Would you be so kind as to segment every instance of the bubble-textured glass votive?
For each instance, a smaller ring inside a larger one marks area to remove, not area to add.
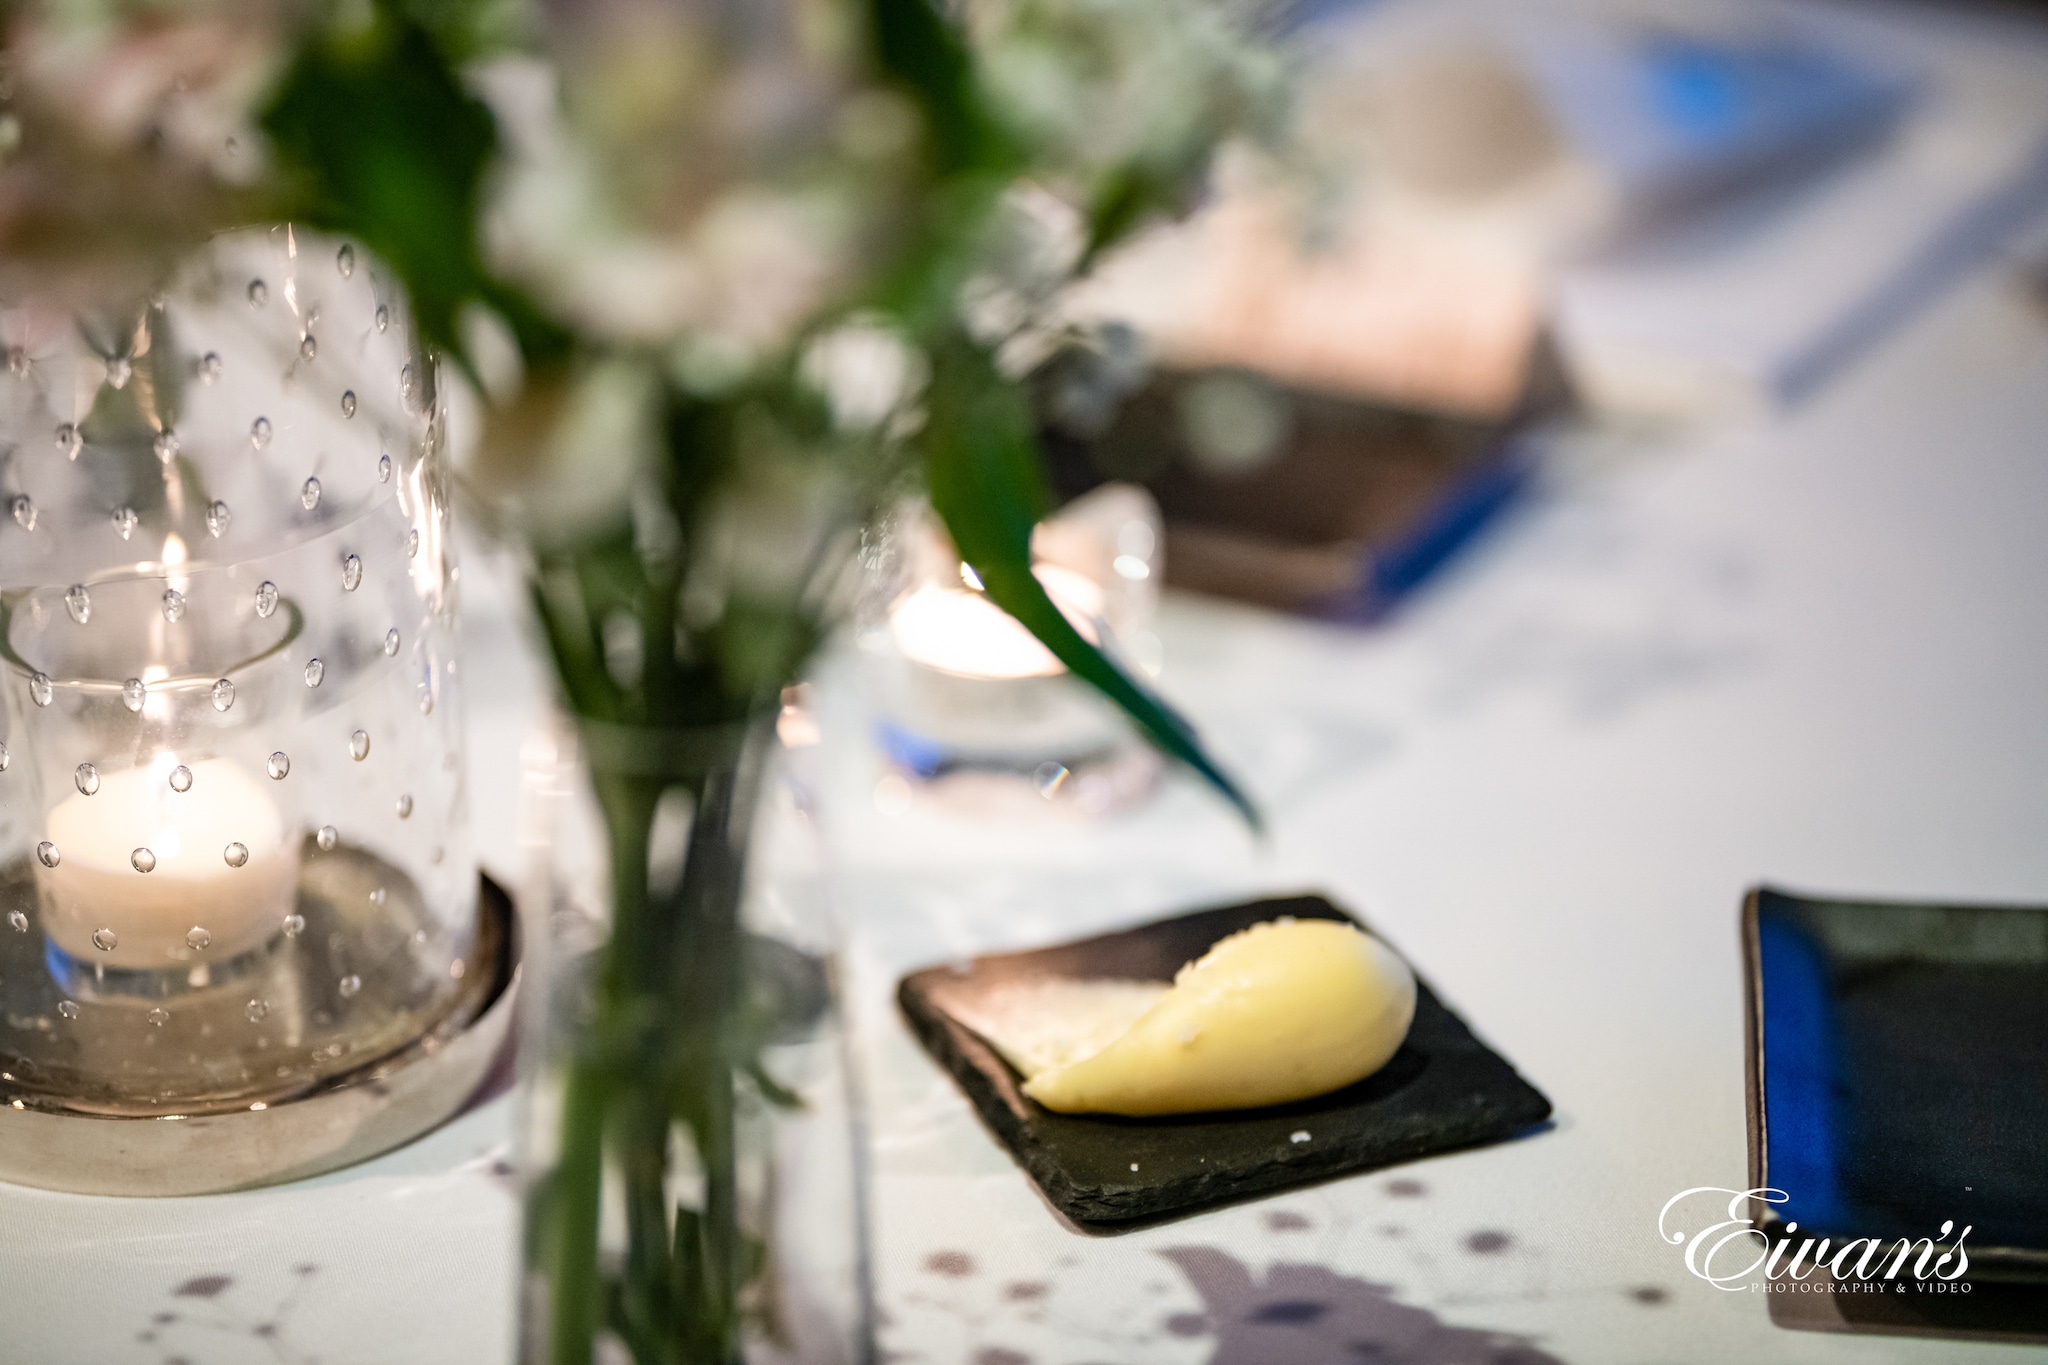
[[[84,310],[22,302],[0,313],[0,697],[0,1103],[19,1109],[141,1117],[260,1110],[460,1026],[478,1010],[478,880],[463,812],[454,599],[437,404],[402,298],[354,247],[281,227],[218,239],[154,297]]]

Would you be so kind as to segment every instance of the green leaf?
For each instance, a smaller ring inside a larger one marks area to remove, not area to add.
[[[877,64],[884,74],[899,83],[921,107],[937,170],[943,175],[1010,167],[1021,161],[1020,148],[991,115],[984,102],[968,48],[956,25],[930,0],[869,0],[869,16]]]
[[[1165,753],[1187,764],[1227,799],[1254,829],[1262,828],[1260,815],[1246,794],[1208,755],[1192,726],[1164,701],[1083,636],[1051,600],[1032,570],[1030,535],[1049,507],[1029,408],[1020,387],[1000,376],[985,351],[957,334],[936,353],[923,443],[929,492],[961,555],[981,579],[987,596],[1032,632],[1072,673],[1095,687],[1117,706]]]
[[[285,207],[308,224],[354,236],[398,273],[405,285],[422,338],[428,345],[460,357],[457,314],[468,300],[483,300],[507,320],[530,364],[566,352],[571,338],[523,297],[489,276],[476,239],[482,179],[496,148],[495,123],[488,109],[464,88],[452,63],[426,30],[388,0],[380,0],[362,23],[309,34],[274,95],[263,120],[290,190]]]
[[[378,5],[362,26],[316,35],[302,47],[263,121],[295,181],[306,219],[355,236],[405,278],[423,337],[430,345],[456,350],[455,315],[461,303],[484,292],[485,278],[474,238],[480,180],[496,141],[489,110],[462,88],[425,31],[386,5]]]
[[[1090,199],[1087,216],[1088,232],[1080,270],[1085,274],[1108,248],[1118,243],[1159,213],[1179,211],[1185,207],[1186,188],[1139,163],[1120,164],[1103,176]]]

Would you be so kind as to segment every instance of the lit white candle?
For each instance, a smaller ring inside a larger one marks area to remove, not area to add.
[[[1066,668],[1027,629],[980,593],[928,582],[902,597],[891,610],[890,629],[901,662],[893,672],[889,705],[899,731],[928,747],[913,764],[1034,772],[1048,761],[1063,765],[1106,750],[1124,733],[1123,724],[1103,702],[1068,678]],[[1104,593],[1092,579],[1064,566],[1041,564],[1034,570],[1054,602],[1085,637],[1095,639]]]
[[[94,792],[70,795],[50,812],[37,866],[49,939],[81,961],[123,968],[153,968],[226,959],[266,942],[293,909],[299,847],[260,780],[227,759],[205,759],[182,768],[176,755],[164,754],[147,767],[99,775]]]
[[[980,593],[927,584],[906,595],[891,612],[891,630],[899,650],[907,659],[955,676],[987,680],[1003,680],[1053,676],[1065,672],[1064,666],[1020,623]],[[1096,583],[1075,571],[1056,565],[1039,565],[1034,572],[1052,599],[1086,637],[1095,638],[1093,619],[1102,610],[1103,592]]]

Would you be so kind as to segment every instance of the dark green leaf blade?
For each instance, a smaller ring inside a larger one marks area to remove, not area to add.
[[[460,83],[424,30],[382,4],[357,28],[311,35],[287,73],[263,120],[299,198],[298,210],[306,219],[356,236],[405,279],[423,337],[430,345],[455,350],[455,314],[462,302],[485,293],[485,274],[475,242],[480,180],[496,143],[492,116]]]
[[[508,323],[529,365],[565,355],[572,338],[522,294],[492,277],[482,259],[477,236],[483,180],[498,146],[492,112],[465,88],[453,62],[421,25],[387,0],[356,27],[314,32],[301,46],[263,114],[288,190],[282,210],[310,224],[356,237],[403,279],[424,342],[461,360],[457,313],[470,300],[484,301]]]
[[[983,350],[961,336],[941,346],[934,365],[923,444],[929,493],[960,554],[980,578],[988,597],[1023,624],[1075,675],[1095,687],[1124,712],[1161,750],[1191,767],[1232,804],[1255,830],[1263,827],[1259,813],[1245,792],[1208,756],[1191,724],[1079,632],[1048,596],[1031,568],[1031,532],[1048,505],[1028,407],[1020,387],[1000,376]]]
[[[901,85],[921,109],[937,170],[944,176],[1002,169],[1019,162],[1019,149],[986,108],[963,35],[932,0],[869,0],[869,20],[876,62],[881,71]]]

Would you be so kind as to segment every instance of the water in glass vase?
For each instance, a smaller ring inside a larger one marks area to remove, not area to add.
[[[648,735],[585,726],[592,781],[609,816],[636,810],[641,818],[609,825],[592,807],[578,767],[558,752],[530,768],[528,795],[546,802],[554,873],[546,911],[529,906],[528,942],[545,935],[545,988],[527,995],[527,1111],[520,1127],[528,1206],[520,1359],[526,1365],[618,1359],[640,1365],[868,1361],[872,1347],[856,1097],[836,995],[835,950],[809,817],[775,764],[757,812],[754,792],[763,746],[685,732]],[[647,756],[662,749],[717,754],[724,756],[663,772]],[[575,746],[574,730],[555,735],[560,751]]]

